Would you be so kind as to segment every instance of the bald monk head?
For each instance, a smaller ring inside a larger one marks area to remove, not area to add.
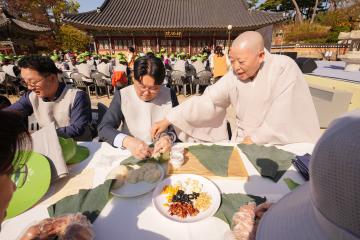
[[[265,55],[264,50],[264,40],[261,34],[257,32],[253,31],[248,31],[241,34],[233,41],[229,55],[229,56],[234,74],[242,81],[252,80],[256,75],[261,65],[264,60]]]

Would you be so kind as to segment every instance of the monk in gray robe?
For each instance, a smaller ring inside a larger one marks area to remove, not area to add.
[[[228,139],[225,121],[226,110],[230,105],[236,110],[236,129],[232,139],[238,142],[265,144],[285,144],[301,142],[314,142],[319,138],[320,129],[316,112],[308,86],[304,79],[301,71],[295,62],[287,56],[270,54],[264,47],[264,41],[261,35],[256,32],[248,31],[238,36],[233,42],[229,57],[233,68],[215,84],[208,88],[202,96],[195,97],[172,109],[163,120],[153,125],[151,132],[153,137],[164,130],[170,123],[174,126],[181,141],[217,142]]]

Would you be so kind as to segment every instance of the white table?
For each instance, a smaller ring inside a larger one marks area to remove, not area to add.
[[[119,239],[129,239],[163,240],[167,239],[176,240],[205,239],[209,240],[214,239],[223,239],[225,234],[229,229],[228,225],[220,219],[213,217],[204,220],[200,222],[187,224],[174,222],[162,216],[152,205],[152,192],[142,196],[127,199],[121,198],[112,198],[107,204],[94,224],[94,228],[96,235],[96,239],[104,240]],[[299,183],[305,182],[292,166],[276,184],[271,180],[261,177],[252,164],[247,159],[245,155],[240,153],[250,177],[248,182],[233,180],[214,180],[222,193],[244,193],[265,196],[271,201],[276,201],[290,191],[282,179],[288,177]],[[124,159],[130,155],[128,151],[113,148],[109,144],[105,143],[86,142],[80,144],[90,149],[90,155],[88,159],[81,163],[71,167],[69,170],[72,174],[79,173],[84,169],[95,168],[95,174],[93,182],[93,187],[102,184],[110,170]],[[16,239],[19,234],[28,226],[40,220],[48,217],[47,206],[40,203],[35,207],[20,215],[3,223],[0,235],[0,240],[7,240]],[[278,147],[285,150],[290,151],[298,155],[312,152],[313,148],[313,144],[301,143]]]

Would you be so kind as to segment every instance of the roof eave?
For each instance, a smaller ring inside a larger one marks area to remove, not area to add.
[[[65,22],[86,31],[90,31],[94,30],[101,31],[126,31],[137,32],[142,31],[140,32],[163,31],[227,31],[227,26],[219,27],[202,27],[198,26],[192,27],[165,27],[167,26],[161,27],[157,26],[149,27],[139,27],[132,26],[134,27],[125,26],[123,27],[117,26],[95,25],[79,23],[71,21],[63,21]],[[233,26],[232,31],[241,31],[261,28],[270,25],[278,23],[283,21],[283,19],[273,21],[254,25],[238,26]]]

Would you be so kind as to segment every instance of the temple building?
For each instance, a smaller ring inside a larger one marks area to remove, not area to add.
[[[37,52],[34,43],[35,38],[40,34],[50,33],[51,29],[49,27],[37,25],[20,20],[16,18],[9,14],[2,4],[0,4],[0,53],[16,55],[27,53]]]
[[[262,33],[265,39],[267,48],[271,47],[272,25],[285,20],[282,14],[253,10],[249,10],[247,4],[242,0],[105,0],[103,4],[95,10],[83,13],[67,15],[63,18],[64,22],[86,31],[93,37],[93,50],[102,54],[124,51],[129,47],[133,47],[138,51],[146,52],[150,50],[155,51],[165,48],[169,52],[184,52],[192,54],[199,53],[206,45],[209,49],[219,45],[225,47],[237,36],[243,31],[256,30]]]

